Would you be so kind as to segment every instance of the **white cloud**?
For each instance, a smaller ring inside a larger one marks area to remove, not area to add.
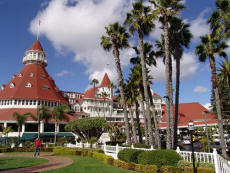
[[[208,104],[203,105],[206,109],[211,110],[212,108],[210,103],[206,103]]]
[[[182,58],[181,61],[181,79],[184,80],[188,79],[193,75],[194,75],[199,66],[199,64],[196,59],[195,55],[193,53],[189,52],[190,53],[184,53]],[[151,69],[150,73],[152,76],[154,80],[163,81],[165,80],[165,66],[162,60],[163,59],[157,59],[157,67],[151,67]],[[176,65],[174,60],[173,62],[173,79],[175,79],[176,73]]]
[[[62,77],[68,75],[73,75],[73,73],[67,70],[62,70],[61,72],[55,73],[55,76],[60,77]]]
[[[196,86],[193,91],[196,93],[204,93],[208,92],[208,88],[206,88],[202,86]]]
[[[117,21],[123,23],[126,13],[131,6],[131,0],[125,0],[127,1],[119,0],[114,1],[108,0],[60,0],[51,0],[49,4],[43,10],[39,11],[36,17],[31,21],[30,30],[33,34],[36,34],[38,20],[42,21],[40,28],[40,33],[48,39],[60,53],[67,51],[75,52],[74,61],[84,64],[87,68],[86,72],[91,80],[92,77],[100,77],[105,71],[113,77],[110,78],[115,78],[113,70],[107,67],[107,64],[114,64],[114,59],[111,52],[105,52],[100,45],[100,38],[105,32],[104,27]],[[121,52],[121,63],[124,67],[127,64],[129,57],[124,56],[130,53],[130,49],[128,49]]]
[[[190,30],[193,35],[193,41],[198,41],[200,36],[202,36],[209,33],[210,32],[209,25],[207,23],[207,18],[205,16],[210,10],[211,9],[207,9],[203,10],[199,15],[198,18],[194,19],[195,20],[189,21],[190,25],[191,23]]]

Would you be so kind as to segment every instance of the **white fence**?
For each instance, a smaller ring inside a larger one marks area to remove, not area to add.
[[[198,152],[194,152],[194,155],[197,162],[202,163],[211,163],[215,165],[215,173],[230,173],[230,163],[217,153],[216,149],[213,149],[213,153]],[[138,150],[142,150],[147,151],[154,150],[153,147],[149,148],[135,148],[132,144],[131,147],[122,147],[117,145],[115,146],[105,145],[107,144],[101,145],[94,144],[93,143],[92,148],[99,148],[103,150],[105,154],[111,156],[116,159],[118,159],[117,156],[118,152],[122,150],[127,148],[131,149],[130,148]],[[185,161],[192,162],[192,152],[188,151],[181,151],[178,146],[176,151],[183,159]],[[75,144],[67,144],[67,147],[74,148],[90,148],[90,144],[88,143],[82,144],[84,143],[77,143]]]

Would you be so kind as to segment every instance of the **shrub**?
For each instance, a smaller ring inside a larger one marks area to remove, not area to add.
[[[179,167],[192,167],[193,166],[192,162],[189,162],[181,160],[177,163],[178,168]],[[200,168],[213,168],[214,170],[214,165],[211,163],[198,163],[196,166]]]
[[[147,145],[143,143],[144,144],[137,143],[133,145],[135,146],[133,147],[138,148],[151,148],[151,146]]]
[[[116,168],[120,168],[122,163],[122,161],[120,160],[114,160],[113,162],[113,166],[118,167]]]
[[[143,173],[158,173],[158,167],[155,165],[144,165],[143,168]]]
[[[118,153],[118,158],[123,161],[130,162],[138,163],[137,157],[139,157],[137,156],[143,152],[145,151],[139,150],[129,149],[125,149],[121,151]]]
[[[182,173],[183,171],[183,169],[178,167],[170,166],[162,166],[160,170],[161,173]]]
[[[177,166],[178,161],[182,159],[181,158],[175,151],[171,150],[156,150],[152,151],[146,151],[139,154],[138,159],[138,163],[146,165],[146,164],[153,165],[157,165],[159,168],[164,165],[165,166]]]
[[[160,170],[161,173],[193,173],[193,167],[180,167],[166,166],[162,166]],[[214,173],[214,169],[210,168],[198,168],[197,171],[197,173]]]
[[[104,163],[106,164],[113,165],[114,159],[114,158],[110,156],[106,156],[104,159]]]
[[[75,155],[76,154],[76,150],[74,149],[68,149],[60,147],[55,148],[53,150],[54,154],[59,155]]]
[[[135,164],[135,171],[138,172],[143,172],[144,170],[144,165],[139,164]]]

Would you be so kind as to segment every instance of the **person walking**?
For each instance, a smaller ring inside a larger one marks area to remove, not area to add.
[[[38,137],[35,141],[35,150],[34,157],[39,156],[40,156],[41,142]]]

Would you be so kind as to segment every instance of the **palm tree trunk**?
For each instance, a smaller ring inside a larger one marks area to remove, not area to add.
[[[55,121],[55,129],[54,140],[54,144],[56,144],[57,138],[57,121]]]
[[[173,100],[173,95],[172,80],[172,61],[171,56],[169,56],[170,58],[169,57],[170,66],[169,70],[170,74],[170,78],[169,82],[170,80],[169,86],[170,84],[170,94],[169,98],[170,108],[170,129],[171,133],[170,131],[171,137],[171,149],[174,148],[174,127],[173,129],[174,125],[174,117],[173,113],[174,115]]]
[[[116,45],[117,44],[113,42],[112,46],[113,48],[113,52],[115,60],[116,68],[118,74],[119,84],[119,90],[120,90],[122,106],[124,111],[125,130],[127,142],[127,144],[131,144],[131,139],[129,131],[129,124],[127,111],[125,103],[125,98],[123,86],[123,78],[120,62],[119,55],[119,51]]]
[[[18,144],[20,144],[20,133],[21,129],[19,125],[18,130]]]
[[[176,59],[176,87],[175,102],[175,113],[174,128],[174,149],[173,147],[174,151],[177,147],[178,143],[177,133],[178,127],[178,114],[179,102],[179,98],[180,82],[180,60],[178,56]]]
[[[134,121],[132,107],[129,108],[131,123],[132,129],[134,141],[134,143],[138,143],[137,138],[136,131],[136,127]]]
[[[168,24],[167,17],[168,16],[164,15],[164,33],[163,32],[165,43],[165,66],[166,84],[166,117],[167,123],[166,134],[167,132],[166,141],[166,147],[167,149],[171,149],[171,140],[170,123],[170,90],[170,70],[169,72],[170,65],[170,61],[169,44],[168,28]]]
[[[150,111],[149,97],[148,93],[147,82],[147,75],[145,59],[144,54],[143,37],[143,35],[141,31],[138,31],[138,39],[140,55],[141,60],[142,74],[144,90],[145,101],[146,107],[146,115],[148,128],[148,132],[150,140],[150,144],[153,145],[154,145],[153,132],[151,120]]]
[[[106,121],[105,112],[105,97],[104,99],[103,108],[104,118]]]
[[[222,151],[222,155],[226,158],[227,158],[227,155],[225,146],[224,133],[222,117],[221,107],[219,95],[219,92],[217,84],[217,77],[216,73],[215,60],[213,55],[210,55],[209,59],[211,71],[212,75],[211,73],[212,79],[212,87],[214,90],[216,105],[217,112],[218,124],[218,128],[220,136],[220,142]]]
[[[141,92],[141,99],[140,103],[142,112],[143,114],[144,120],[144,124],[145,138],[145,144],[148,145],[149,144],[148,135],[148,129],[147,122],[146,113],[144,105],[144,95],[142,91]]]
[[[148,86],[148,91],[151,105],[152,109],[154,123],[155,129],[155,138],[158,149],[161,149],[161,142],[160,135],[159,131],[158,124],[155,111],[153,101],[152,95],[149,84]]]
[[[135,101],[135,110],[137,125],[138,135],[139,139],[139,143],[142,143],[142,136],[140,122],[139,114],[138,107],[138,103],[139,102]]]
[[[40,141],[40,121],[38,121],[38,138]]]

